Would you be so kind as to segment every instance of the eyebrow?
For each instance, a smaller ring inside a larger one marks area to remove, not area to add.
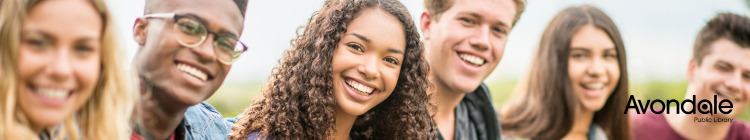
[[[588,52],[591,52],[589,49],[577,47],[575,47],[571,49],[571,51],[576,50],[580,50]],[[604,49],[604,51],[608,51],[612,50],[616,51],[616,48],[606,48],[608,49]]]
[[[203,25],[205,26],[207,30],[212,31],[214,30],[212,30],[208,29],[210,25],[206,20],[195,14],[191,13],[185,13],[187,14],[182,14],[184,15],[195,18],[196,19]],[[223,28],[222,28],[217,31],[214,31],[215,32],[219,35],[229,35],[236,38],[239,38],[236,34],[232,33],[229,31]]]
[[[57,38],[54,36],[44,31],[40,30],[23,30],[22,29],[21,34],[38,34],[42,36],[44,40],[48,40],[49,41],[53,44],[57,42]],[[29,36],[27,35],[23,35],[20,37]]]
[[[388,51],[395,53],[402,54],[404,53],[400,50],[389,48],[388,47]]]
[[[356,33],[354,33],[350,34],[368,43],[370,43],[370,40],[367,38],[361,35]]]
[[[467,11],[461,11],[463,12],[459,12],[459,14],[466,14],[472,16],[472,17],[480,19],[480,20],[483,19],[482,16],[475,12]],[[505,27],[511,27],[509,26],[508,25],[508,24],[501,21],[500,21],[493,23],[493,24]]]
[[[717,63],[720,63],[726,65],[731,68],[733,68],[733,65],[728,62],[721,60],[717,60]]]

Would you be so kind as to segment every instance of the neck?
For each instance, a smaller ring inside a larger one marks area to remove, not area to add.
[[[36,133],[34,134],[37,134],[37,136],[42,134],[43,132],[44,134],[44,129],[47,127],[36,125],[34,125],[33,123],[29,125],[32,131]]]
[[[579,108],[580,111],[576,114],[574,120],[573,125],[571,129],[562,139],[588,139],[587,135],[590,130],[589,129],[591,124],[593,120],[594,112],[592,111]]]
[[[668,114],[665,113],[664,116],[667,122],[673,130],[683,137],[687,139],[724,139],[729,131],[732,123],[722,122],[699,122],[694,119],[699,118],[714,118],[709,114],[698,114],[700,113],[692,114],[678,114],[674,113]],[[692,99],[692,95],[695,95],[695,90],[689,88],[686,94],[686,99],[688,96]],[[685,110],[692,110],[694,106],[684,106]],[[679,111],[679,106],[671,107],[670,106],[671,110],[675,110]],[[701,100],[700,98],[695,100]]]
[[[432,82],[435,83],[436,91],[433,98],[432,99],[436,104],[437,102],[437,111],[434,117],[434,118],[437,122],[435,123],[440,123],[440,120],[448,118],[454,118],[455,116],[455,109],[457,105],[461,102],[466,93],[450,90],[444,86],[436,83],[439,83],[437,82]]]
[[[155,90],[151,90],[150,97],[146,97],[143,101],[147,104],[141,106],[143,113],[141,117],[144,127],[148,133],[156,139],[167,139],[176,130],[183,118],[186,111],[188,107],[175,107],[166,102],[158,99],[164,99],[157,96],[165,95],[167,93],[159,93]],[[142,88],[141,91],[142,95],[147,95],[147,90]],[[149,86],[147,85],[143,85],[140,87]]]
[[[341,108],[337,107],[335,114],[336,112],[335,119],[336,119],[335,126],[336,131],[334,134],[334,139],[339,140],[348,140],[351,138],[349,134],[350,134],[351,129],[357,117],[358,116],[348,114],[344,112]]]

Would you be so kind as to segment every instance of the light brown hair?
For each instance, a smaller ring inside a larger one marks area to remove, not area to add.
[[[750,20],[748,17],[730,13],[720,13],[708,22],[701,30],[698,34],[695,41],[693,51],[693,55],[692,57],[696,60],[698,65],[700,65],[703,58],[710,53],[711,44],[717,40],[721,38],[728,39],[737,44],[741,47],[746,49],[750,48]]]
[[[577,112],[579,102],[574,94],[568,73],[568,61],[570,53],[570,46],[572,37],[582,26],[592,25],[605,31],[613,42],[617,52],[619,68],[621,74],[617,85],[601,110],[597,111],[594,115],[593,123],[597,124],[603,128],[609,138],[615,140],[628,139],[628,116],[623,114],[626,104],[628,93],[628,78],[624,45],[618,29],[612,20],[603,12],[593,7],[586,6],[568,8],[558,13],[545,29],[529,74],[528,82],[519,83],[518,94],[516,99],[512,99],[503,109],[501,117],[502,133],[513,137],[539,139],[559,139],[565,136],[571,129],[573,125],[575,112]]]
[[[455,0],[424,0],[425,9],[429,11],[433,16],[435,21],[439,21],[439,18],[442,13],[448,10],[452,7],[455,2]],[[525,0],[513,0],[514,4],[515,2],[515,7],[516,13],[514,17],[511,25],[514,26],[518,20],[519,20],[521,15],[524,11],[525,10],[526,2]]]

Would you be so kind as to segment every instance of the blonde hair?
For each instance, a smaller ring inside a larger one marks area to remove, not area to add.
[[[131,130],[130,121],[134,107],[134,101],[138,100],[138,94],[129,87],[134,87],[124,69],[119,46],[116,37],[115,26],[106,6],[102,0],[88,0],[103,19],[101,59],[101,72],[94,93],[86,103],[71,116],[60,123],[60,127],[51,127],[44,130],[50,134],[50,139],[129,139]],[[17,92],[17,57],[21,24],[27,13],[35,5],[42,0],[0,0],[0,41],[0,62],[0,109],[0,139],[39,139],[39,134],[35,134],[29,126],[29,122],[19,108],[16,100]]]

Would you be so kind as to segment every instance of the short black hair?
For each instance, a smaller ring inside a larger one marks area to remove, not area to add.
[[[738,45],[742,48],[750,48],[750,20],[748,17],[735,14],[731,13],[720,13],[708,22],[701,30],[698,34],[696,38],[693,50],[693,57],[700,65],[703,58],[710,53],[710,48],[711,44],[718,40],[722,38],[730,40]]]
[[[244,17],[246,12],[248,0],[233,0],[234,2],[238,7],[244,19]]]
[[[144,12],[144,14],[150,14],[154,12],[155,8],[159,7],[159,5],[161,5],[163,1],[164,0],[146,0]],[[243,17],[244,18],[246,12],[248,0],[232,0],[237,6],[241,13],[241,14]]]

